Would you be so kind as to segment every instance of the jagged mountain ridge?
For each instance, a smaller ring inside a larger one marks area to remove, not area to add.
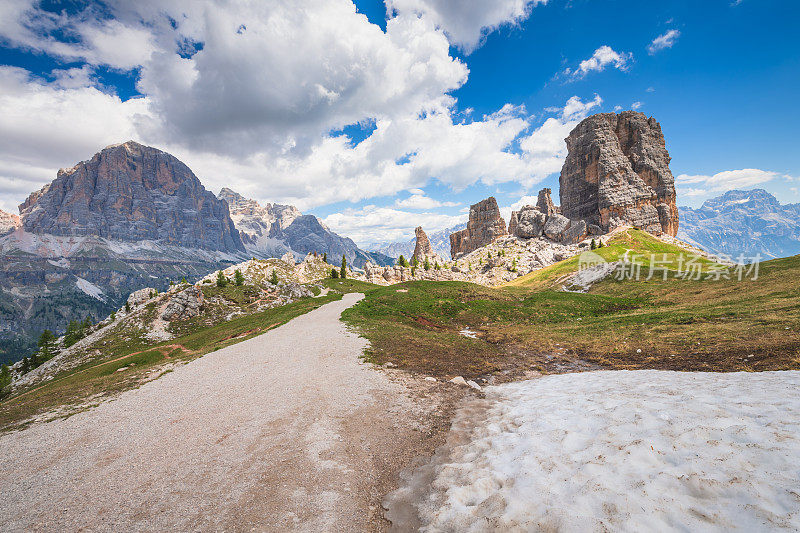
[[[227,202],[230,210],[231,216],[248,253],[258,257],[278,257],[289,251],[300,257],[313,252],[328,254],[330,262],[336,264],[344,254],[350,264],[360,268],[368,261],[380,264],[392,264],[392,258],[379,253],[367,252],[359,248],[352,239],[341,236],[333,232],[314,215],[304,215],[294,206],[270,203],[262,205],[228,188],[224,188],[220,191],[219,198]]]
[[[800,204],[782,204],[771,194],[762,188],[751,190],[731,190],[718,197],[706,200],[700,208],[680,207],[681,227],[677,237],[700,246],[713,253],[730,255],[735,258],[740,254],[747,256],[753,256],[759,253],[766,258],[786,257],[800,254]]]

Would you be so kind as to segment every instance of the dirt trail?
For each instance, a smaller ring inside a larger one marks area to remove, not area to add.
[[[444,386],[372,369],[358,360],[366,341],[347,331],[339,319],[341,312],[363,296],[350,294],[262,335],[205,356],[100,406],[64,419],[40,424],[0,437],[0,492],[3,496],[0,531],[150,530],[366,531],[386,529],[379,501],[397,483],[397,472],[417,455],[430,453],[448,427],[452,399]]]

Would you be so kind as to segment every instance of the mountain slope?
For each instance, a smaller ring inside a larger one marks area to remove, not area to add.
[[[353,240],[334,233],[313,215],[303,215],[293,206],[268,203],[262,206],[254,200],[246,198],[228,188],[223,188],[218,197],[228,203],[232,219],[249,254],[261,257],[278,257],[289,251],[298,256],[304,256],[309,253],[327,253],[332,264],[338,264],[342,255],[346,256],[349,264],[360,268],[368,261],[383,265],[393,264],[393,259],[382,254],[366,252],[358,247]]]
[[[245,250],[225,203],[206,190],[190,169],[176,158],[162,151],[132,141],[104,148],[89,160],[59,171],[55,180],[30,196],[20,207],[21,227],[13,228],[17,220],[8,216],[12,231],[0,239],[0,361],[15,361],[30,353],[39,334],[46,328],[61,333],[71,320],[102,317],[121,305],[132,291],[148,286],[166,290],[170,280],[196,279],[220,267],[245,258]]]
[[[800,254],[800,204],[782,204],[772,195],[761,188],[748,191],[732,190],[718,197],[708,200],[698,209],[680,207],[681,226],[678,237],[698,245],[714,253],[732,255],[734,258],[739,255],[754,256],[759,253],[767,258],[784,257]]]

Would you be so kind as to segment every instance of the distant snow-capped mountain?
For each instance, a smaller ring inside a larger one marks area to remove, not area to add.
[[[714,253],[732,255],[735,259],[737,255],[754,256],[759,253],[766,258],[785,257],[800,254],[800,204],[781,204],[773,195],[762,189],[747,190],[731,190],[718,197],[705,201],[699,209],[680,207],[680,227],[677,237],[700,246]]]

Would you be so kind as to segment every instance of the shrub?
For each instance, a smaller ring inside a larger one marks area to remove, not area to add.
[[[327,255],[326,251],[323,255],[323,260],[326,264],[328,262]]]
[[[243,275],[239,269],[236,269],[234,275],[234,282],[236,286],[241,286],[243,285],[245,280]]]
[[[605,246],[602,240],[601,239],[598,245],[598,248],[601,248]]]
[[[425,270],[430,270],[431,265],[429,260],[426,256],[424,263],[424,266]]]
[[[131,309],[130,303],[126,301],[125,305],[125,309],[126,313],[130,313]]]
[[[224,276],[223,272],[221,270],[217,272],[216,283],[216,285],[221,288],[222,288],[226,287],[228,283],[228,279]]]
[[[274,284],[272,285],[277,285],[279,282],[279,280],[276,269],[273,268],[270,278],[270,283]]]
[[[334,279],[338,279],[339,277],[339,273],[337,269],[336,268],[332,268],[331,271],[331,278]]]

